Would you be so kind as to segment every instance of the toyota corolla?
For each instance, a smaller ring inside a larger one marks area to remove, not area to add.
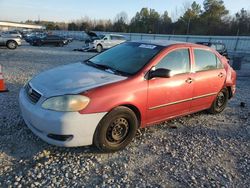
[[[130,143],[135,135],[138,128],[142,128],[151,125],[173,118],[204,110],[214,114],[222,112],[225,108],[229,99],[234,96],[236,85],[236,73],[230,66],[227,59],[211,48],[195,44],[170,41],[136,41],[132,42],[126,42],[108,50],[83,62],[58,67],[39,74],[29,81],[20,91],[19,100],[23,119],[32,132],[48,143],[56,145],[69,147],[89,145],[93,144],[103,151],[110,152],[122,149]]]

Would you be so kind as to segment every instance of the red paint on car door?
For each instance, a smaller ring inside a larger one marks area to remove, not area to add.
[[[226,74],[226,72],[221,63],[219,59],[212,51],[199,49],[195,49],[193,50],[194,54],[195,68],[194,79],[194,94],[192,104],[191,111],[198,111],[200,110],[209,108],[214,100],[218,92],[222,89],[225,84]],[[205,64],[207,60],[207,67],[210,66],[210,68],[207,68],[209,70],[202,70],[201,66],[206,66],[202,63],[205,62]],[[212,60],[213,62],[213,54],[217,63],[215,68],[214,66],[213,68]]]
[[[169,52],[155,65],[155,69],[162,68],[171,70],[174,75],[169,78],[155,78],[148,80],[148,94],[147,123],[155,123],[174,116],[188,113],[190,109],[193,92],[192,73],[190,73],[190,63],[191,65],[190,57],[190,53],[187,47],[174,49]]]
[[[171,78],[158,78],[149,80],[148,89],[148,98],[147,121],[149,123],[154,123],[169,118],[173,116],[184,114],[189,112],[191,104],[191,100],[187,100],[192,98],[193,90],[193,83],[187,83],[192,74],[184,74],[182,75],[177,75]],[[177,104],[171,104],[175,102]]]

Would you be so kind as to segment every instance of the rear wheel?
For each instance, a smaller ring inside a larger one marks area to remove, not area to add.
[[[58,42],[56,46],[61,47],[63,47],[63,42],[59,42],[59,44]]]
[[[17,43],[14,41],[8,41],[6,45],[8,49],[16,49],[17,47]]]
[[[126,107],[117,107],[107,114],[100,122],[96,130],[93,141],[96,146],[101,150],[105,152],[112,152],[120,150],[124,148],[131,142],[135,135],[138,127],[138,121],[136,116],[134,112],[130,109]]]
[[[103,48],[102,45],[98,44],[96,48],[96,49],[98,53],[102,52]]]
[[[228,102],[229,97],[229,93],[227,89],[225,88],[223,88],[218,94],[209,110],[208,111],[213,114],[216,114],[221,112],[225,109]]]
[[[40,41],[39,41],[35,44],[38,46],[42,46],[42,42]]]

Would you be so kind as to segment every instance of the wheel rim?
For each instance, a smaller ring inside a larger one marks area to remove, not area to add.
[[[226,97],[224,93],[222,92],[220,92],[217,97],[216,102],[217,109],[218,108],[222,108],[224,106],[226,99]]]
[[[15,48],[15,46],[14,42],[10,42],[9,45],[10,48]]]
[[[124,118],[118,118],[111,122],[110,124],[107,131],[106,137],[108,141],[112,144],[119,144],[125,140],[128,134],[129,130],[129,122]]]
[[[97,47],[97,51],[100,52],[102,51],[102,47],[98,45]]]

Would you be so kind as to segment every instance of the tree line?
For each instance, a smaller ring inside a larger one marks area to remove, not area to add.
[[[175,21],[166,10],[163,14],[158,13],[156,10],[148,8],[141,8],[130,21],[126,12],[122,12],[117,15],[113,21],[109,20],[94,20],[87,17],[67,23],[59,22],[42,22],[46,26],[48,30],[58,30],[81,31],[86,31],[93,30],[97,31],[120,32],[148,33],[157,34],[175,34],[206,35],[250,35],[250,12],[243,8],[234,15],[230,15],[224,4],[223,0],[204,0],[203,5],[198,4],[195,0],[192,4],[184,4],[182,13]],[[34,23],[41,23],[40,20]]]

